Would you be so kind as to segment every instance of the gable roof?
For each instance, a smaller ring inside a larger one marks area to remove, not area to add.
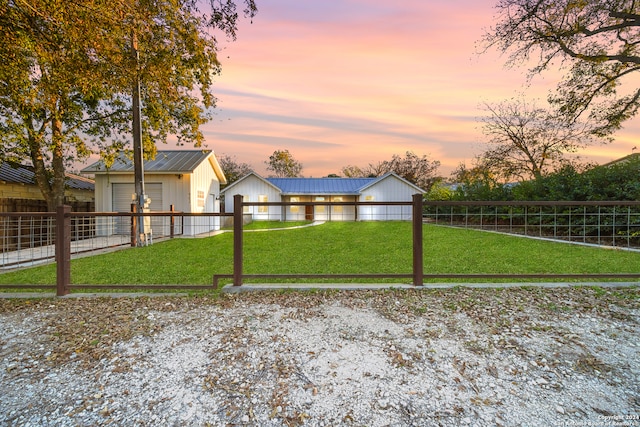
[[[389,172],[379,177],[374,179],[374,181],[362,187],[359,191],[362,191],[388,178],[393,177],[399,180],[405,184],[411,187],[418,193],[422,194],[427,193],[423,189],[401,177],[393,172]]]
[[[143,165],[145,174],[164,174],[171,173],[180,174],[191,173],[203,162],[208,159],[212,166],[221,183],[226,183],[226,179],[222,170],[212,150],[159,150],[154,160],[145,160]],[[131,174],[134,173],[134,161],[124,153],[121,153],[110,168],[106,167],[103,160],[98,161],[83,169],[82,173],[92,173],[96,174],[111,173]]]
[[[367,188],[392,176],[415,189],[417,192],[424,193],[420,188],[391,172],[379,177],[371,178],[264,178],[254,172],[251,172],[222,190],[221,194],[226,192],[249,177],[253,176],[271,186],[283,195],[359,195]]]
[[[2,162],[0,165],[0,181],[30,185],[36,185],[35,174],[32,166],[23,165],[7,162]],[[75,189],[93,191],[95,188],[95,184],[93,180],[70,173],[66,173],[66,180],[65,185],[71,189]]]

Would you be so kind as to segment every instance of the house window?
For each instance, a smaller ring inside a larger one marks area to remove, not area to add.
[[[340,206],[334,206],[333,212],[336,213],[342,213],[343,211],[343,206],[339,205]],[[333,200],[333,202],[343,202],[343,197],[334,197]]]
[[[301,206],[290,206],[290,212],[295,214],[299,213],[300,207]],[[300,198],[298,197],[291,197],[290,200],[291,203],[296,203],[300,201]]]
[[[366,195],[365,197],[365,201],[370,202],[374,201],[375,199],[376,198],[372,195]]]
[[[197,190],[197,206],[200,207],[204,207],[205,205],[205,196],[204,191]]]
[[[317,205],[319,206],[315,206],[315,212],[319,214],[321,214],[325,213],[325,211],[326,207],[323,205]],[[319,202],[325,201],[325,197],[319,196],[318,196],[314,198],[314,201]]]
[[[266,203],[268,202],[268,198],[267,195],[259,195],[258,198],[258,202],[262,203]],[[268,211],[268,206],[258,206],[258,212],[261,213],[267,213]]]
[[[250,200],[250,196],[248,195],[243,195],[243,201],[244,203],[248,203]],[[243,209],[243,213],[250,213],[250,211],[249,206],[244,206]]]

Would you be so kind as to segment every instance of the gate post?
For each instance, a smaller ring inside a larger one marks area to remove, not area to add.
[[[71,207],[67,205],[61,205],[57,207],[56,216],[56,242],[55,246],[57,269],[56,296],[63,296],[69,294],[69,286],[71,281],[70,272],[71,244],[71,216],[70,218]]]
[[[242,286],[243,266],[243,209],[242,202],[244,197],[240,194],[234,195],[233,226],[234,245],[233,254],[233,286]]]
[[[422,216],[423,198],[422,194],[414,194],[413,197],[412,209],[413,235],[413,286],[423,286],[423,280],[424,276],[423,267],[423,225]]]

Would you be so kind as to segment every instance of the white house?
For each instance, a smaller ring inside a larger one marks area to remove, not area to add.
[[[212,150],[172,150],[170,151],[158,151],[154,160],[144,161],[144,176],[145,194],[151,199],[149,211],[170,211],[172,206],[175,211],[191,213],[202,213],[219,212],[220,184],[226,184],[226,178]],[[81,171],[87,174],[95,174],[95,203],[97,212],[131,212],[132,196],[135,192],[134,183],[134,168],[133,161],[122,154],[108,169],[102,160],[94,163]],[[219,218],[207,217],[184,217],[183,224],[178,224],[185,235],[193,235],[218,229],[220,225]],[[103,223],[97,226],[98,234],[129,234],[130,226],[126,220],[116,223],[102,219]],[[151,217],[151,227],[155,236],[169,234],[168,223],[165,218]]]
[[[221,195],[225,197],[225,212],[233,212],[233,195],[241,194],[244,202],[318,202],[411,202],[413,194],[425,194],[424,190],[405,180],[394,173],[390,173],[374,178],[264,178],[255,173],[250,173],[222,190]],[[357,205],[321,205],[281,206],[244,206],[245,213],[252,214],[253,220],[397,220],[410,220],[412,216],[412,206]]]

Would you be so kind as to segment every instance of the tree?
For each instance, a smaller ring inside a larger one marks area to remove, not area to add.
[[[460,163],[456,169],[451,174],[453,180],[456,185],[453,198],[461,200],[507,200],[510,198],[508,189],[503,182],[500,181],[481,157],[476,157],[472,166],[468,168],[465,163]]]
[[[301,177],[301,174],[303,167],[301,163],[294,159],[293,155],[286,149],[284,150],[277,150],[270,156],[269,161],[265,161],[268,170],[273,172],[276,177]]]
[[[439,178],[435,174],[440,165],[440,161],[430,161],[426,155],[419,157],[411,151],[407,151],[404,158],[398,155],[393,155],[391,160],[370,163],[366,168],[361,168],[357,166],[349,165],[342,168],[342,172],[344,176],[352,178],[371,177],[378,177],[390,172],[394,172],[399,176],[425,190],[429,190],[432,184]]]
[[[252,172],[253,170],[252,166],[247,163],[241,163],[237,161],[235,157],[224,154],[218,157],[218,161],[223,171],[227,181],[227,185],[229,185],[246,175]]]
[[[180,143],[201,145],[204,139],[199,127],[209,118],[207,109],[216,106],[211,88],[214,76],[220,69],[216,54],[217,44],[209,29],[218,27],[231,37],[235,36],[237,14],[232,0],[212,0],[207,14],[199,10],[205,5],[193,0],[139,0],[133,3],[129,0],[68,2],[64,0],[32,0],[28,2],[0,0],[0,28],[3,35],[0,45],[0,160],[29,161],[33,164],[37,183],[51,211],[64,202],[65,169],[73,161],[83,160],[92,152],[100,153],[107,163],[128,147],[131,133],[132,89],[136,80],[141,82],[144,145],[146,154],[153,158],[156,142],[165,142],[170,135],[176,135]],[[253,0],[246,0],[248,14],[256,13]]]
[[[438,160],[430,161],[425,154],[421,158],[411,151],[407,151],[404,157],[397,155],[393,155],[391,160],[382,162],[379,169],[378,176],[385,173],[394,172],[399,176],[421,188],[428,191],[433,183],[438,179],[436,172],[440,165]]]
[[[640,43],[640,3],[634,0],[499,0],[496,7],[498,11],[498,23],[483,36],[483,44],[485,48],[495,47],[503,53],[509,53],[508,65],[535,62],[530,69],[530,78],[558,64],[567,72],[550,99],[570,121],[582,117],[595,124],[591,131],[597,136],[609,136],[621,127],[622,123],[637,114],[640,103],[640,89],[637,84],[637,73],[640,69],[640,56],[638,50]],[[622,91],[626,83],[626,91]]]
[[[482,164],[494,173],[506,180],[538,178],[562,164],[567,153],[575,152],[579,149],[595,141],[590,127],[575,121],[569,122],[547,110],[521,99],[517,99],[492,105],[487,103],[484,108],[489,114],[483,118],[483,133],[489,138],[488,143],[494,146],[480,155]]]
[[[360,167],[352,165],[348,165],[343,167],[341,171],[343,176],[347,178],[358,178],[365,177],[365,171],[363,171]]]

